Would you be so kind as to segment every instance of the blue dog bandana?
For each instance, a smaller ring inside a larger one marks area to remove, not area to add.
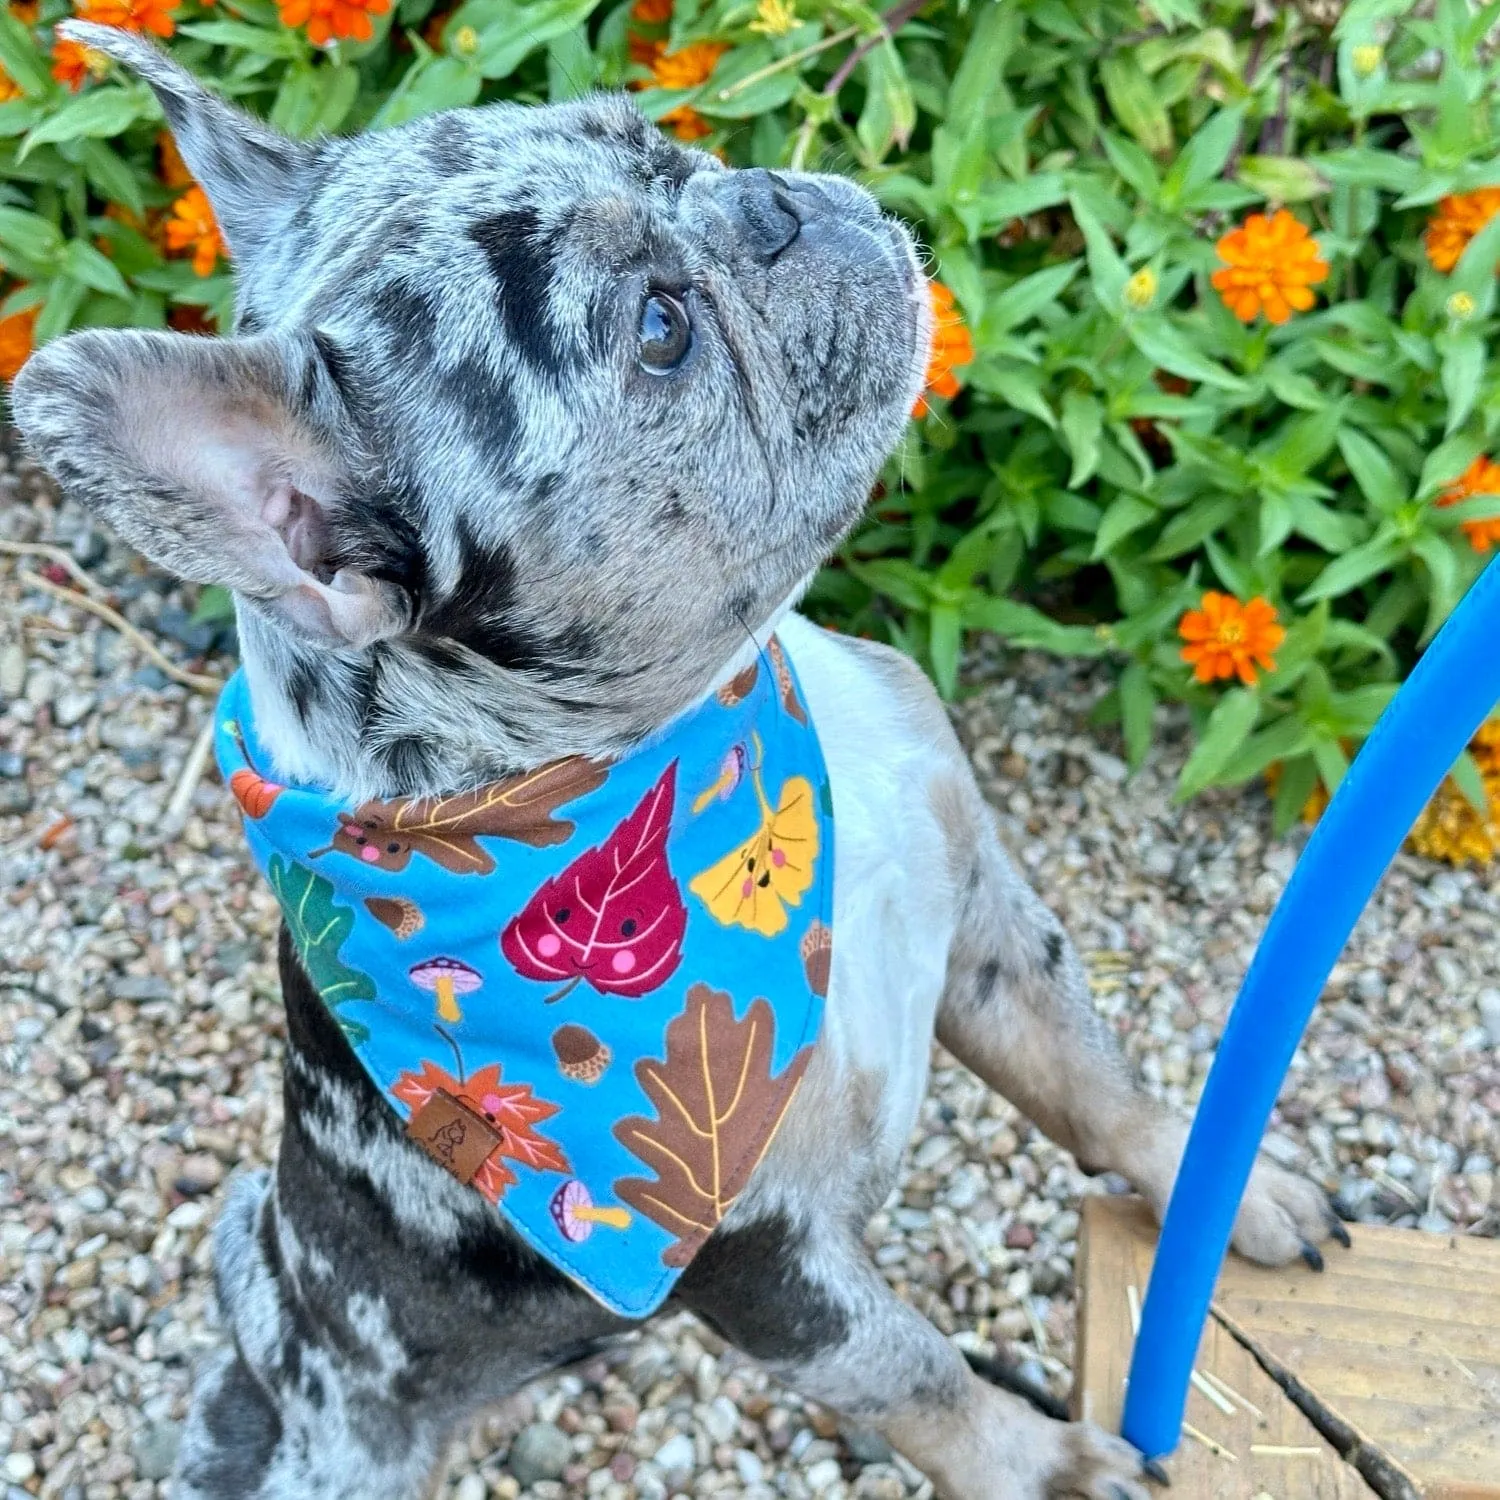
[[[762,658],[648,746],[608,766],[575,758],[452,797],[343,803],[324,790],[268,781],[243,671],[226,684],[218,709],[215,750],[225,779],[244,813],[248,845],[277,898],[307,974],[368,1072],[429,1155],[488,1199],[526,1241],[613,1311],[636,1319],[656,1310],[763,1158],[813,1054],[831,967],[833,828],[826,764],[791,664],[774,639]]]

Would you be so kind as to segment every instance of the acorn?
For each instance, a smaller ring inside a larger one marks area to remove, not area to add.
[[[758,664],[753,661],[719,688],[716,696],[720,704],[729,708],[733,708],[748,698],[755,687],[758,675]]]
[[[425,918],[419,907],[407,898],[401,897],[388,898],[380,897],[366,898],[365,905],[371,914],[394,933],[398,940],[405,941],[425,926]]]
[[[818,919],[813,921],[801,941],[800,950],[809,987],[814,994],[820,997],[826,997],[831,976],[832,952],[832,931]]]
[[[585,1027],[570,1023],[560,1027],[553,1033],[552,1042],[562,1074],[573,1081],[588,1085],[597,1084],[613,1057],[610,1048]]]

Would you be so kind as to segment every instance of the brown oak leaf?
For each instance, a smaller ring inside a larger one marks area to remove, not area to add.
[[[607,768],[580,757],[569,757],[533,772],[449,797],[367,801],[351,813],[339,813],[340,826],[331,843],[313,856],[341,851],[385,871],[404,871],[414,853],[420,853],[453,874],[489,874],[494,868],[493,858],[475,841],[478,835],[502,837],[536,848],[559,845],[573,835],[573,822],[552,816],[558,807],[597,789],[607,777]]]
[[[655,1179],[629,1178],[614,1183],[615,1195],[677,1238],[661,1256],[667,1266],[685,1267],[717,1226],[763,1157],[797,1091],[813,1050],[804,1047],[778,1076],[770,1073],[775,1037],[775,1018],[767,1000],[756,998],[742,1020],[736,1021],[731,996],[698,982],[687,992],[686,1009],[666,1028],[666,1060],[643,1059],[634,1068],[637,1080],[657,1111],[657,1118],[628,1117],[613,1127],[616,1139],[657,1174]]]

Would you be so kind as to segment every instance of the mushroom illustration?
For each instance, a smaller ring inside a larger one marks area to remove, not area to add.
[[[475,992],[482,986],[482,976],[474,969],[459,959],[439,956],[414,965],[409,971],[409,977],[418,987],[436,995],[439,1018],[446,1022],[456,1023],[463,1019],[455,996]]]
[[[618,1230],[629,1228],[632,1217],[628,1210],[618,1207],[598,1207],[593,1204],[588,1188],[581,1180],[571,1179],[556,1191],[550,1203],[551,1216],[565,1239],[570,1243],[580,1243],[588,1239],[595,1224],[602,1224]]]
[[[561,1073],[570,1080],[587,1085],[596,1084],[610,1063],[612,1056],[611,1049],[584,1026],[569,1023],[559,1027],[551,1038]]]

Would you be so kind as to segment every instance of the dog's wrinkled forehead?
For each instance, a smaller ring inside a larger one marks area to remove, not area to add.
[[[863,193],[838,179],[729,172],[713,156],[676,147],[621,98],[599,98],[545,108],[494,107],[453,113],[326,149],[291,233],[242,264],[242,319],[246,330],[315,324],[356,356],[368,397],[393,399],[401,415],[382,414],[388,442],[400,449],[403,435],[441,444],[445,463],[458,440],[492,463],[525,449],[528,434],[542,433],[552,451],[583,413],[612,422],[624,448],[634,451],[634,434],[670,418],[683,433],[733,441],[742,422],[761,449],[756,469],[796,462],[791,443],[864,436],[847,430],[860,414],[906,397],[914,341],[910,252]],[[642,302],[657,288],[683,304],[691,325],[692,356],[661,391],[636,378]]]
[[[561,106],[526,108],[501,105],[444,114],[376,135],[324,144],[286,235],[265,241],[240,269],[242,319],[249,326],[351,313],[373,295],[375,315],[389,321],[405,297],[426,302],[432,315],[472,313],[498,297],[506,333],[534,363],[548,367],[584,353],[575,336],[584,328],[560,281],[592,256],[600,273],[670,247],[675,200],[695,174],[723,170],[716,158],[674,146],[624,100],[604,97]],[[423,345],[442,342],[430,327]],[[403,336],[417,331],[396,320]]]

